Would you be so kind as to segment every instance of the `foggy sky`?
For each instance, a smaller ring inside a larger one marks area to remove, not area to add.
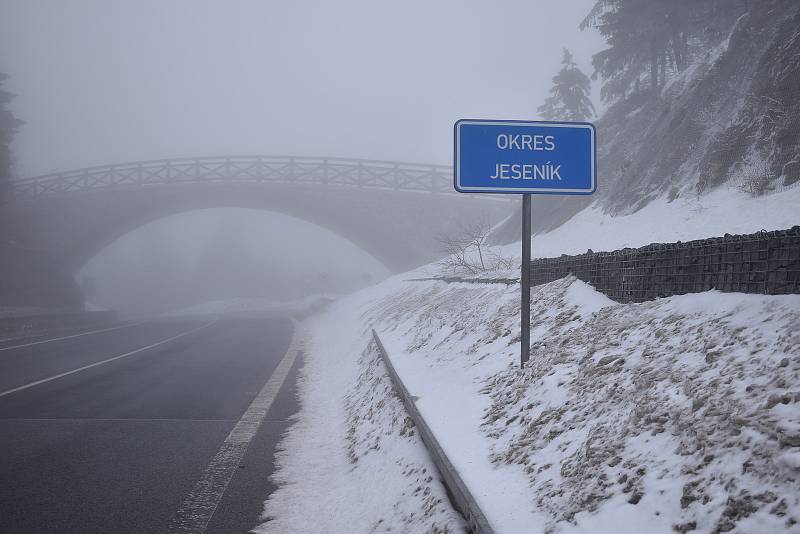
[[[390,273],[380,262],[344,238],[313,224],[285,215],[250,209],[219,208],[180,213],[147,224],[121,237],[101,251],[82,268],[76,279],[85,286],[88,278],[92,279],[92,289],[86,296],[90,303],[136,315],[171,310],[210,301],[244,297],[277,301],[291,300],[317,293],[343,293],[383,279]]]
[[[593,0],[430,1],[342,0],[333,1],[247,0],[0,0],[0,70],[12,76],[5,88],[18,94],[12,109],[25,123],[14,145],[19,177],[97,164],[181,156],[237,154],[282,154],[357,157],[450,164],[452,123],[460,117],[534,119],[560,63],[562,45],[572,49],[580,66],[590,75],[590,56],[603,46],[598,35],[576,29]]]

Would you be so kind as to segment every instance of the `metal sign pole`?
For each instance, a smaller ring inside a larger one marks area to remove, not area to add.
[[[531,259],[531,194],[524,194],[522,200],[522,254],[521,277],[521,353],[520,364],[522,369],[529,360],[530,344],[530,281]]]
[[[521,287],[520,364],[523,369],[530,357],[531,226],[532,194],[591,195],[596,191],[597,184],[596,129],[591,123],[567,122],[512,121],[477,119],[459,119],[454,126],[454,187],[459,193],[481,193],[522,194],[522,244]]]

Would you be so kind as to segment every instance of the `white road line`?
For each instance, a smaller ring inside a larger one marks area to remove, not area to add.
[[[76,373],[120,359],[140,353],[147,350],[170,342],[210,326],[216,322],[216,319],[202,326],[198,327],[144,347],[116,356],[59,374],[23,385],[6,391],[0,392],[0,397],[11,394]]]
[[[300,349],[298,329],[295,322],[295,328],[289,348],[272,375],[227,437],[209,464],[206,470],[174,515],[167,530],[171,534],[200,534],[204,533],[246,451],[287,377]]]
[[[140,325],[147,321],[142,321],[137,323],[123,325],[102,329],[96,330],[65,336],[23,344],[7,347],[0,348],[0,352],[20,348],[37,345],[50,342],[74,338],[92,334],[106,332],[123,328],[128,328]]]

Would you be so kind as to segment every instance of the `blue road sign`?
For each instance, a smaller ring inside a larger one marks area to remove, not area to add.
[[[465,193],[495,193],[583,195],[592,194],[596,189],[596,134],[594,126],[588,123],[477,120],[463,119],[455,123],[454,184],[457,191]]]

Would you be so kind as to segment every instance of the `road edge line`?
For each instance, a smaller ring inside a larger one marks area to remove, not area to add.
[[[376,331],[372,328],[372,336],[382,360],[393,383],[395,389],[405,406],[408,413],[419,431],[420,436],[441,476],[443,482],[448,491],[452,504],[462,515],[466,523],[467,530],[474,534],[494,534],[494,530],[456,469],[447,456],[430,428],[415,405],[414,399],[402,381],[393,365],[385,348]]]
[[[170,520],[167,532],[171,534],[201,534],[205,532],[220,502],[250,443],[255,436],[279,392],[286,380],[301,350],[301,337],[299,323],[292,318],[294,331],[288,349],[273,372],[219,448],[202,475]]]

